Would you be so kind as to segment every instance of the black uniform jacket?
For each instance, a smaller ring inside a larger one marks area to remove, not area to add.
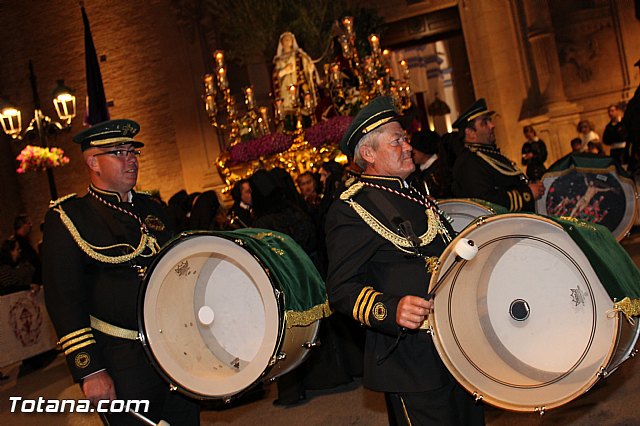
[[[329,262],[327,284],[327,291],[332,308],[352,317],[367,328],[364,361],[364,385],[374,390],[389,392],[417,392],[438,388],[448,382],[448,374],[435,349],[430,335],[423,330],[407,332],[406,336],[400,339],[396,348],[384,359],[384,355],[395,343],[400,330],[396,322],[396,313],[399,300],[406,295],[427,296],[430,274],[427,270],[424,258],[409,255],[403,252],[373,230],[345,200],[337,200],[329,210],[326,223],[327,242]],[[416,235],[420,236],[427,231],[427,219],[423,205],[386,191],[365,186],[352,198],[390,230],[396,230],[387,208],[386,215],[380,208],[381,203],[393,206],[392,216],[398,215],[402,220],[409,220]],[[406,194],[412,194],[401,179],[396,178],[362,175],[362,181],[383,185]],[[438,235],[431,243],[421,248],[425,256],[440,256],[445,246],[443,239]]]
[[[466,144],[466,148],[456,159],[453,169],[453,183],[452,188],[454,197],[465,198],[477,198],[501,205],[512,211],[535,211],[535,200],[529,187],[526,176],[516,167],[515,163],[503,156],[498,148],[493,145]]]
[[[55,209],[61,207],[77,230],[77,237],[94,246],[104,247],[124,243],[137,248],[141,239],[141,226],[138,220],[130,215],[107,206],[90,194],[81,197],[68,199],[50,209],[45,218],[43,249],[43,268],[46,290],[45,295],[47,308],[60,340],[60,345],[65,354],[74,379],[79,381],[88,375],[106,368],[103,353],[99,350],[100,332],[90,329],[90,315],[115,326],[137,331],[137,315],[138,293],[141,285],[138,269],[150,265],[152,258],[139,256],[125,263],[113,264],[91,258],[81,248],[61,219],[61,214]],[[122,202],[118,194],[104,191],[91,187],[95,194],[114,205],[130,211],[146,223],[150,234],[154,235],[161,246],[172,235],[165,227],[165,221],[161,207],[148,196],[132,192],[132,203]],[[131,249],[115,248],[98,252],[112,256],[130,253]],[[143,254],[149,254],[148,248]]]

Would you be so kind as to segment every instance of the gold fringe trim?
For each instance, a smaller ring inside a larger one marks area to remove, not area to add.
[[[559,218],[573,223],[576,226],[580,228],[584,228],[593,231],[597,231],[597,228],[590,222],[585,221],[569,216],[560,216]]]
[[[361,190],[364,185],[362,182],[358,182],[353,184],[349,187],[340,195],[340,199],[344,201],[346,201],[352,198],[355,194]]]
[[[640,315],[640,299],[633,299],[626,297],[618,302],[614,303],[613,309],[607,311],[607,316],[611,318],[616,316],[619,313],[623,313],[631,325],[635,325],[635,320],[631,317]]]
[[[149,257],[156,255],[160,249],[156,239],[152,236],[142,232],[140,242],[137,248],[127,244],[119,244],[103,247],[95,246],[84,240],[71,220],[59,204],[54,210],[58,212],[63,223],[80,249],[90,257],[102,263],[116,264],[128,262],[138,256]],[[127,248],[134,251],[128,254],[117,256],[108,256],[97,252],[114,248]],[[149,254],[142,254],[147,249],[151,250]]]
[[[486,162],[493,168],[502,174],[510,176],[515,176],[523,174],[521,170],[516,167],[512,165],[508,166],[501,162],[479,151],[471,149],[472,151]]]
[[[315,306],[305,311],[297,311],[289,310],[285,312],[286,327],[289,328],[296,326],[304,327],[309,325],[316,321],[331,315],[333,311],[329,305],[328,300],[323,303]]]

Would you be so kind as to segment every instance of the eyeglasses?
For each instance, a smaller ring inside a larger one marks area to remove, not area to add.
[[[133,156],[138,157],[142,154],[140,150],[134,150],[116,149],[118,150],[113,150],[92,155],[94,156],[111,155],[117,158],[128,158],[129,156]]]

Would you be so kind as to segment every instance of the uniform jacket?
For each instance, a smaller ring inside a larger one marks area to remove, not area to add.
[[[497,147],[492,145],[466,144],[466,148],[456,159],[453,169],[453,183],[452,188],[454,197],[467,198],[477,198],[501,205],[512,211],[535,211],[535,200],[529,187],[526,176],[516,167],[514,163],[502,155]]]
[[[405,253],[374,231],[345,200],[337,200],[330,208],[327,216],[326,227],[329,262],[327,282],[327,290],[331,307],[353,318],[367,328],[364,361],[364,384],[374,390],[388,392],[419,392],[443,386],[448,380],[448,373],[438,357],[430,335],[423,330],[407,332],[387,358],[382,359],[396,341],[400,332],[395,320],[398,302],[404,295],[427,296],[430,276],[424,258]],[[382,190],[365,186],[352,198],[390,230],[394,230],[394,220],[378,207],[382,204],[392,205],[402,220],[409,220],[416,235],[420,236],[427,231],[427,220],[424,206],[395,194]],[[406,194],[416,195],[418,191],[411,192],[400,178],[381,177],[362,175],[362,180],[391,188]],[[433,241],[422,248],[423,255],[437,258],[442,252],[446,244],[438,234]],[[453,231],[449,229],[449,235],[453,236]],[[378,192],[377,199],[373,192]]]
[[[125,243],[136,248],[141,240],[141,226],[137,219],[102,203],[94,196],[89,193],[82,197],[67,199],[49,210],[45,218],[43,268],[46,290],[45,295],[47,307],[74,379],[79,381],[88,375],[106,368],[104,357],[96,344],[96,340],[100,343],[101,333],[90,328],[90,315],[115,326],[137,331],[138,295],[142,281],[137,271],[151,264],[152,258],[139,256],[124,263],[114,264],[90,258],[83,250],[61,218],[61,214],[56,209],[61,207],[76,228],[78,236],[91,245],[103,247]],[[150,234],[156,237],[160,246],[171,237],[160,205],[151,200],[149,196],[132,192],[132,203],[122,202],[118,194],[104,191],[91,187],[92,192],[102,199],[132,212],[145,222]],[[115,256],[131,253],[132,249],[114,248],[99,253]],[[149,254],[148,248],[142,254]]]

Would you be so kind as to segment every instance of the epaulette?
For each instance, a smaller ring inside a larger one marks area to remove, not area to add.
[[[50,209],[53,208],[70,199],[76,197],[77,194],[76,193],[72,193],[59,198],[55,200],[50,201],[49,207]]]
[[[135,193],[138,195],[142,195],[149,196],[149,197],[153,196],[153,193],[150,191],[143,190],[137,191],[136,189]]]

